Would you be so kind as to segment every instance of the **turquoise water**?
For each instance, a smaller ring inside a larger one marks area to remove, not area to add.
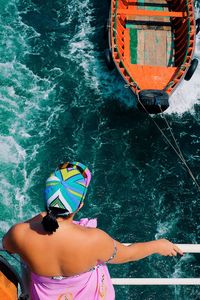
[[[12,224],[30,217],[43,208],[42,193],[45,179],[59,162],[67,160],[80,160],[90,167],[93,177],[84,209],[79,213],[79,217],[97,217],[100,227],[122,242],[144,241],[164,237],[178,243],[200,243],[200,201],[197,189],[190,177],[171,148],[164,140],[150,118],[135,111],[133,98],[116,72],[109,73],[106,67],[103,54],[104,46],[103,30],[108,10],[108,3],[88,0],[62,1],[35,1],[0,0],[0,109],[0,213],[0,231],[2,236]],[[199,81],[200,71],[199,67],[190,82],[183,82],[171,98],[171,106],[165,115],[170,124],[188,163],[198,180],[200,172],[200,108],[199,104],[200,94]],[[110,268],[112,277],[198,277],[200,269],[200,256],[188,255],[181,258],[165,258],[153,256],[142,261]],[[116,287],[116,300],[152,299],[159,300],[191,300],[200,299],[200,287]],[[161,116],[155,116],[156,121],[170,138],[169,133]],[[195,56],[200,58],[198,38]]]

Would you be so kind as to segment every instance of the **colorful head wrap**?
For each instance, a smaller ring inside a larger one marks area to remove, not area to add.
[[[49,210],[54,207],[62,209],[67,210],[67,212],[59,213],[60,216],[66,216],[76,211],[82,202],[83,202],[87,192],[87,189],[91,179],[91,174],[89,170],[86,166],[81,163],[77,162],[68,162],[58,167],[60,168],[50,175],[46,182],[45,195],[45,200],[47,209]]]

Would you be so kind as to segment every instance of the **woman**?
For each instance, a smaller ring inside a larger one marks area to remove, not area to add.
[[[182,255],[182,251],[175,245],[164,239],[141,243],[136,243],[129,246],[125,246],[112,238],[102,230],[96,228],[96,220],[90,220],[84,219],[79,222],[73,221],[74,215],[83,205],[88,186],[91,179],[91,175],[89,169],[81,163],[75,162],[63,164],[47,179],[45,191],[45,199],[46,211],[25,222],[14,225],[4,237],[3,242],[4,248],[11,253],[18,253],[31,269],[31,299],[36,300],[60,300],[64,299],[87,300],[113,300],[115,296],[114,290],[106,264],[108,263],[117,264],[138,260],[155,253],[167,256],[167,255],[174,256],[178,253]]]

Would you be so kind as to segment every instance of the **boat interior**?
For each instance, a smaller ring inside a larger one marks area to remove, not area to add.
[[[114,43],[116,43],[115,59],[120,57],[123,64],[130,74],[134,74],[134,78],[136,82],[140,81],[140,89],[146,89],[150,88],[157,89],[162,89],[166,88],[167,83],[171,81],[178,69],[184,64],[188,54],[192,55],[193,46],[190,35],[190,23],[188,1],[184,0],[115,0],[115,18],[113,22],[115,30],[114,37]]]

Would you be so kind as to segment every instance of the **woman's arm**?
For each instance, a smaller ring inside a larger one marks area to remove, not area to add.
[[[116,243],[117,247],[117,254],[115,258],[109,263],[111,263],[115,264],[128,262],[132,261],[136,261],[151,255],[154,254],[159,254],[165,256],[176,256],[178,252],[178,254],[183,255],[183,252],[175,245],[169,241],[165,239],[159,239],[161,240],[148,241],[150,242],[135,243],[128,246],[126,246],[118,242]]]
[[[4,236],[2,240],[3,249],[9,252],[10,253],[14,253],[18,252],[16,250],[16,236],[18,236],[19,235],[18,230],[19,232],[18,228],[18,224],[17,224],[13,226],[9,229],[9,230]]]
[[[148,242],[136,243],[126,246],[119,242],[115,240],[117,250],[116,255],[109,263],[116,264],[125,263],[127,262],[136,261],[146,257],[153,254],[159,254],[165,256],[176,256],[178,252],[178,254],[183,255],[183,252],[176,245],[165,239],[158,240],[150,241]],[[101,230],[97,229],[98,239],[98,247],[96,242],[96,244],[98,251],[98,256],[99,254],[98,260],[107,261],[112,255],[114,251],[114,240],[107,234]]]

